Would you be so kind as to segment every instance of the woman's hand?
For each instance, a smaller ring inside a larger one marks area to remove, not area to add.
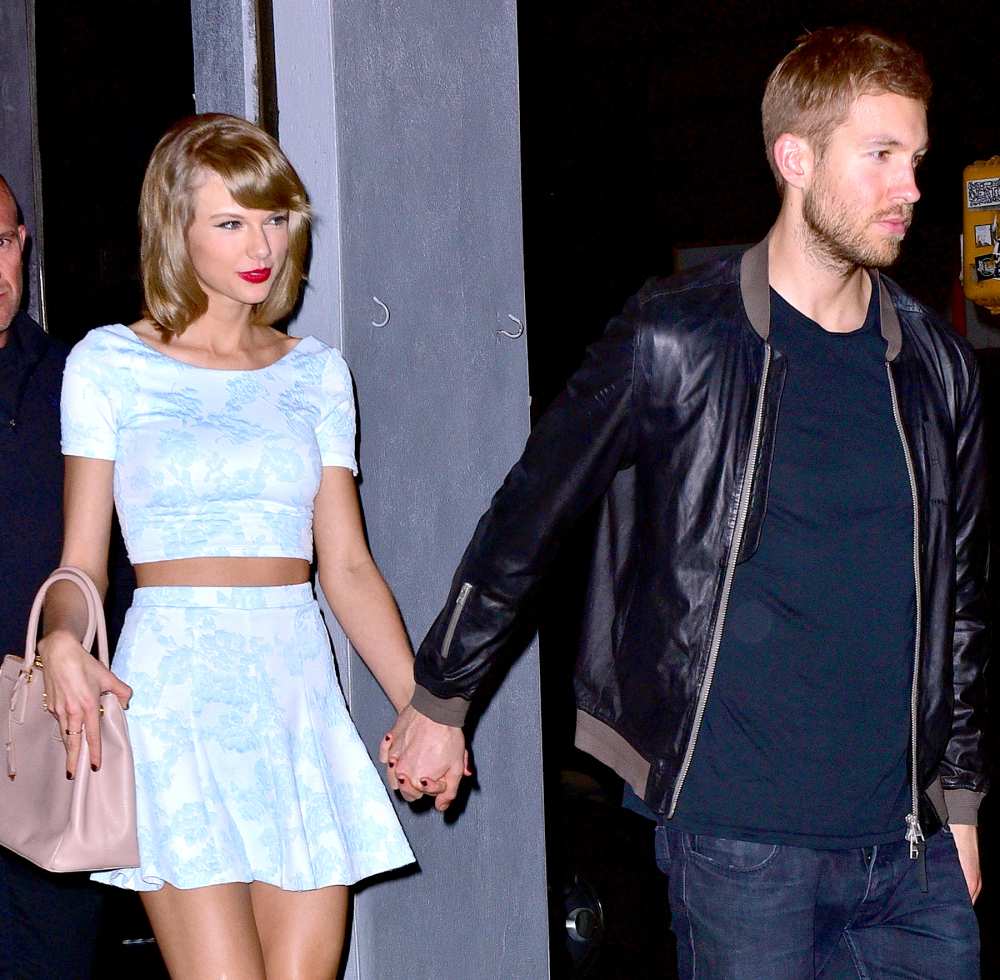
[[[83,740],[87,739],[91,769],[97,771],[101,766],[100,699],[102,693],[111,692],[117,696],[123,708],[127,706],[133,690],[86,651],[77,638],[67,631],[56,630],[38,642],[38,655],[41,660],[48,711],[58,720],[67,755],[67,779],[74,778]]]
[[[393,729],[386,734],[380,746],[379,757],[381,762],[387,766],[387,777],[391,789],[398,790],[405,800],[412,803],[425,794],[435,797],[435,808],[443,813],[456,798],[461,778],[471,776],[463,729],[438,723],[420,713],[409,704],[399,714]]]

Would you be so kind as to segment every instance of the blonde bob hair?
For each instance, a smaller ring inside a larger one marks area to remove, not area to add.
[[[208,170],[220,176],[233,199],[244,208],[289,212],[289,246],[286,260],[265,300],[253,309],[251,323],[267,326],[287,316],[295,306],[302,286],[309,234],[310,208],[303,184],[275,140],[258,127],[240,118],[223,114],[200,114],[179,121],[162,137],[151,156],[142,187],[139,212],[141,232],[140,260],[144,294],[144,315],[161,329],[178,335],[207,309],[207,298],[198,281],[189,256],[186,237],[194,216],[194,193]]]
[[[921,55],[905,42],[868,27],[830,27],[806,34],[775,68],[768,80],[762,104],[763,133],[768,162],[781,191],[784,183],[774,159],[774,146],[779,136],[786,132],[810,140],[820,158],[825,151],[834,130],[846,121],[855,100],[861,96],[893,93],[913,99],[927,106],[931,93],[931,82]]]

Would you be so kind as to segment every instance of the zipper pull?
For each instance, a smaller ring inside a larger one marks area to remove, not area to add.
[[[450,651],[452,640],[460,617],[467,599],[473,588],[471,583],[466,582],[462,584],[454,604],[453,611],[448,623],[442,646],[441,659],[446,660]]]
[[[912,812],[906,816],[907,828],[905,838],[910,843],[909,855],[911,859],[916,859],[921,856],[925,839],[916,814]]]

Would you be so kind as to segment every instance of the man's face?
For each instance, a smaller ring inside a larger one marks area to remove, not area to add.
[[[803,215],[811,248],[841,267],[884,267],[895,261],[911,219],[913,208],[920,195],[915,182],[915,171],[927,150],[926,110],[921,102],[892,93],[863,95],[854,101],[847,120],[834,131],[825,150],[818,159],[803,198]]]
[[[17,214],[15,205],[9,194],[0,185],[0,332],[6,331],[20,307],[23,284],[22,257],[25,238],[25,226],[17,224]]]

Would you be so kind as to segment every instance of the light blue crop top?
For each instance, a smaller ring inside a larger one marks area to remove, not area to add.
[[[93,329],[73,349],[66,363],[62,392],[62,452],[67,455],[114,460],[114,497],[130,560],[136,563],[191,557],[235,556],[312,558],[312,517],[323,466],[344,466],[357,473],[354,451],[355,411],[349,369],[338,351],[309,335],[276,362],[258,370],[221,370],[188,365],[147,345],[125,325],[117,324]]]

